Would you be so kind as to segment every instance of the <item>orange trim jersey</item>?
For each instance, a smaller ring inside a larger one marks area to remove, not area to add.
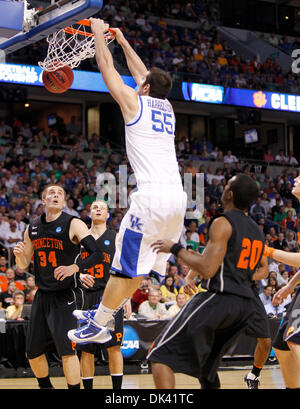
[[[85,273],[91,274],[95,279],[94,286],[84,290],[90,291],[94,291],[100,289],[104,289],[108,281],[110,274],[110,269],[111,265],[115,252],[115,246],[116,234],[113,230],[107,229],[96,241],[97,247],[101,253],[103,257],[102,263],[97,264],[90,268],[85,270]],[[82,246],[81,251],[81,258],[83,259],[89,256],[89,254]]]
[[[80,245],[72,243],[69,236],[70,223],[74,217],[63,212],[56,220],[47,223],[44,214],[32,221],[29,226],[29,234],[34,250],[34,271],[36,284],[41,291],[59,291],[67,289],[78,287],[78,273],[61,281],[54,279],[54,271],[56,267],[63,265],[67,266],[73,264],[80,255]]]
[[[222,293],[229,293],[249,298],[253,298],[252,281],[252,277],[261,260],[263,253],[265,239],[263,233],[251,217],[246,215],[242,211],[232,210],[217,217],[225,217],[230,223],[232,227],[232,234],[228,242],[227,250],[222,264],[214,276],[210,279],[201,280],[201,287],[213,292]]]

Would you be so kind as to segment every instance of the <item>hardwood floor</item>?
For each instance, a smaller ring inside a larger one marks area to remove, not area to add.
[[[221,383],[221,389],[247,389],[246,385],[243,379],[245,375],[249,372],[249,369],[229,369],[227,370],[219,371],[219,375]],[[260,389],[284,389],[285,387],[279,367],[277,366],[267,367],[262,371]],[[124,375],[123,380],[123,389],[154,389],[153,379],[151,374],[136,374],[134,375]],[[37,382],[34,378],[2,378],[0,381],[0,389],[38,389]],[[196,379],[182,374],[176,374],[176,388],[181,389],[199,389],[199,384]],[[96,376],[94,380],[94,389],[111,389],[111,377],[104,375],[102,376]],[[51,380],[56,389],[65,389],[67,388],[65,379],[62,377],[52,377]]]

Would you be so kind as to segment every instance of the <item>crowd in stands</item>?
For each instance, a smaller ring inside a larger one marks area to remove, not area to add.
[[[217,1],[195,0],[187,3],[166,1],[147,1],[111,0],[104,7],[99,16],[109,23],[111,27],[117,27],[121,28],[126,38],[148,67],[157,66],[165,69],[172,73],[174,81],[188,81],[204,83],[229,87],[297,93],[299,89],[300,81],[299,76],[290,72],[284,72],[277,59],[269,56],[262,62],[257,55],[250,59],[236,53],[220,35],[217,28],[219,24],[219,10]],[[36,64],[46,56],[48,43],[44,40],[8,55],[8,62]],[[129,75],[123,53],[119,46],[111,48],[121,73]],[[98,71],[95,59],[83,60],[79,68],[83,70]],[[279,45],[289,50],[295,45],[283,39]],[[179,19],[191,24],[181,25],[175,24]]]
[[[0,242],[2,246],[0,250],[0,308],[16,304],[13,295],[16,290],[24,292],[24,302],[31,302],[35,289],[32,265],[25,271],[16,267],[12,250],[16,242],[22,239],[25,230],[30,221],[42,214],[43,208],[40,195],[45,185],[52,183],[59,183],[67,192],[65,212],[79,217],[90,226],[90,207],[99,192],[99,186],[109,175],[116,180],[117,193],[119,190],[119,165],[127,165],[128,179],[134,175],[122,150],[117,151],[104,139],[95,135],[89,140],[85,140],[80,133],[80,129],[68,125],[69,131],[62,137],[56,130],[49,134],[14,119],[13,123],[9,124],[0,120],[0,139],[3,143],[0,147]],[[227,181],[233,176],[241,172],[248,174],[256,181],[260,194],[259,198],[250,206],[249,214],[258,224],[265,234],[267,245],[287,251],[298,252],[300,241],[300,205],[291,192],[298,172],[296,167],[284,166],[291,162],[282,159],[284,151],[273,156],[271,151],[266,152],[267,158],[263,172],[257,172],[255,166],[243,163],[229,149],[224,156],[220,150],[205,139],[188,141],[185,137],[175,142],[182,180],[187,173],[192,175],[194,195],[196,175],[201,172],[204,176],[204,210],[200,213],[191,199],[188,203],[187,214],[194,216],[186,218],[180,241],[188,249],[201,252],[207,243],[209,224],[213,217],[222,213],[221,196]],[[167,266],[165,281],[161,282],[159,278],[153,275],[143,282],[137,294],[133,297],[134,312],[147,317],[148,312],[155,311],[159,317],[171,316],[188,298],[183,292],[183,280],[189,269],[178,259],[171,258]],[[273,292],[296,272],[294,268],[273,261],[270,265],[270,276],[268,281],[257,283],[260,293],[264,294],[266,285],[273,285]],[[119,205],[119,193],[114,206],[107,197],[110,208],[109,228],[118,231],[122,218],[127,210]],[[278,164],[278,174],[271,176],[269,164]],[[128,197],[136,185],[132,183],[127,188]],[[152,289],[156,291],[148,301]],[[199,280],[199,291],[204,291]],[[17,312],[13,309],[14,313],[20,314],[21,306]],[[147,302],[140,310],[140,304]],[[18,302],[22,298],[18,292]],[[217,168],[212,167],[215,161]]]

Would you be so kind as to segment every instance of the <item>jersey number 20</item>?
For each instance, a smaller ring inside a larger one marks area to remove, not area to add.
[[[250,270],[252,270],[256,267],[257,263],[260,258],[263,248],[263,243],[258,240],[254,240],[252,243],[249,238],[244,238],[242,242],[242,245],[243,249],[240,254],[239,260],[237,264],[237,267],[242,269],[246,269],[250,268]]]

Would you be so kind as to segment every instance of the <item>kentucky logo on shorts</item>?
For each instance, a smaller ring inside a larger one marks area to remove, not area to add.
[[[138,229],[136,230],[142,231],[142,226],[144,225],[140,222],[140,218],[133,215],[130,215],[131,228],[134,229]]]

